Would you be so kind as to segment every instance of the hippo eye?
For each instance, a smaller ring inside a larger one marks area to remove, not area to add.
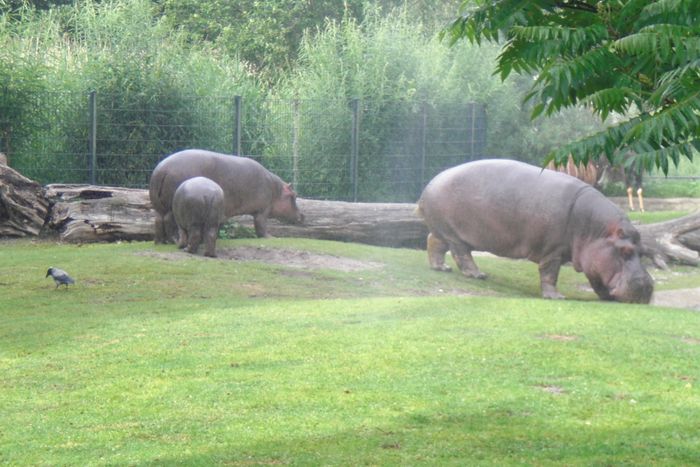
[[[622,254],[623,258],[628,259],[632,257],[634,255],[635,251],[634,247],[630,246],[624,246],[620,248],[621,256]]]
[[[634,255],[636,251],[635,245],[628,240],[617,240],[614,244],[619,253],[624,259],[628,259]]]

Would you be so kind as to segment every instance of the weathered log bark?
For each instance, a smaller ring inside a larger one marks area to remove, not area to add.
[[[128,240],[149,240],[153,238],[154,228],[154,216],[147,190],[85,185],[56,185],[46,186],[46,195],[53,205],[48,226],[59,233],[61,239],[70,242],[86,242]]]
[[[13,175],[11,180],[5,175],[0,193],[0,237],[38,234],[47,215],[48,201],[53,205],[47,226],[58,232],[64,241],[85,242],[127,240],[153,240],[154,217],[147,190],[83,185],[48,185],[45,190],[8,168],[2,167],[0,173]],[[299,237],[354,242],[393,247],[424,247],[427,229],[419,217],[414,214],[415,205],[408,203],[354,203],[298,199],[299,206],[306,217],[305,225],[289,225],[271,219],[267,228],[271,235],[281,237]],[[700,266],[700,211],[688,216],[663,223],[638,226],[647,255],[661,268],[669,261]],[[236,220],[246,227],[252,227],[252,217],[242,216]],[[32,186],[33,195],[27,194],[25,186]]]
[[[21,237],[40,234],[49,210],[49,204],[45,197],[44,188],[39,184],[25,177],[5,164],[0,164],[0,237]]]
[[[268,230],[272,236],[287,237],[299,237],[356,242],[383,246],[424,248],[427,230],[424,224],[414,213],[416,205],[405,203],[350,203],[330,201],[320,201],[299,199],[299,205],[306,218],[306,225],[287,225],[274,220],[269,221]],[[659,268],[667,268],[667,262],[672,262],[696,266],[700,264],[699,254],[700,248],[700,212],[667,222],[637,226],[642,238],[645,253]],[[663,205],[670,210],[678,210],[679,203],[683,203],[683,210],[695,206],[694,201],[677,201]],[[238,222],[247,227],[252,227],[252,219],[242,218]]]
[[[646,256],[650,256],[657,266],[666,269],[668,261],[695,266],[700,265],[700,211],[693,214],[665,222],[638,226]]]
[[[47,196],[54,206],[49,221],[49,227],[59,232],[61,240],[73,242],[85,242],[127,240],[152,240],[154,231],[154,217],[147,190],[83,185],[47,185]],[[383,246],[404,247],[424,247],[427,229],[414,213],[415,205],[400,203],[354,203],[298,199],[299,206],[306,217],[305,225],[290,225],[271,219],[267,222],[270,235],[281,237],[298,237],[363,243]],[[252,216],[239,216],[235,220],[243,226],[253,228]]]
[[[427,228],[415,213],[416,204],[406,203],[356,203],[297,199],[298,205],[306,219],[304,225],[289,225],[272,219],[268,220],[268,231],[272,236],[287,237],[299,237],[370,244],[380,246],[403,247],[425,247]],[[252,227],[252,218],[244,216],[239,220],[243,226]]]

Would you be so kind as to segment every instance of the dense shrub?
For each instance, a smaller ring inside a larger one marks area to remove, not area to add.
[[[368,5],[360,21],[349,15],[307,31],[299,49],[299,60],[284,74],[260,79],[259,71],[219,49],[216,41],[194,41],[194,36],[178,29],[159,7],[147,0],[119,0],[99,4],[90,0],[40,12],[24,9],[15,13],[12,20],[0,15],[0,79],[0,149],[8,153],[14,166],[42,182],[83,182],[89,180],[89,118],[88,97],[94,90],[97,104],[97,138],[96,183],[143,187],[154,165],[167,154],[186,147],[200,147],[229,153],[238,151],[234,118],[234,96],[243,96],[241,153],[257,158],[283,178],[295,182],[301,195],[326,198],[396,201],[414,200],[427,180],[445,167],[480,157],[513,157],[538,163],[552,147],[590,132],[601,125],[584,110],[576,109],[555,120],[529,121],[529,110],[520,104],[531,83],[527,77],[502,81],[491,73],[498,48],[463,43],[451,48],[406,10],[381,11]]]
[[[241,95],[251,102],[263,95],[260,86],[250,72],[238,62],[220,54],[210,46],[188,46],[181,37],[152,16],[152,4],[144,0],[122,0],[98,5],[89,1],[44,12],[26,11],[21,21],[2,23],[2,33],[11,38],[3,52],[8,59],[2,62],[15,73],[35,77],[33,81],[26,80],[5,92],[7,106],[23,114],[19,120],[24,130],[4,139],[12,154],[13,164],[41,182],[64,182],[87,181],[89,93],[95,91],[97,98],[97,183],[142,187],[158,160],[169,153],[185,147],[199,146],[227,152],[233,149],[233,95]],[[34,102],[18,105],[23,96],[44,96],[38,90],[51,90],[54,102]],[[64,173],[69,166],[72,176]]]

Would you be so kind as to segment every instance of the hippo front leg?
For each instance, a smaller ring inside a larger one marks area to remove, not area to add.
[[[267,211],[262,213],[254,214],[254,225],[255,231],[257,236],[261,238],[269,238],[272,236],[267,233],[267,223],[268,215]]]
[[[596,294],[601,300],[612,301],[613,299],[608,289],[600,279],[596,277],[588,277],[591,286]]]
[[[550,260],[539,263],[540,282],[542,297],[546,299],[564,299],[565,297],[558,291],[556,287],[561,264],[561,260]]]

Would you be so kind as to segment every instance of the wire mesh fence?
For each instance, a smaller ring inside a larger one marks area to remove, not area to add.
[[[486,144],[486,115],[483,105],[396,100],[310,100],[244,99],[238,96],[218,97],[187,96],[176,93],[152,96],[126,92],[118,95],[53,92],[34,93],[26,97],[13,95],[9,90],[0,90],[0,150],[6,154],[12,166],[25,175],[42,183],[81,183],[144,188],[155,165],[169,154],[187,148],[200,148],[252,157],[287,181],[292,182],[300,196],[311,198],[366,201],[415,201],[426,182],[444,168],[483,157]]]

